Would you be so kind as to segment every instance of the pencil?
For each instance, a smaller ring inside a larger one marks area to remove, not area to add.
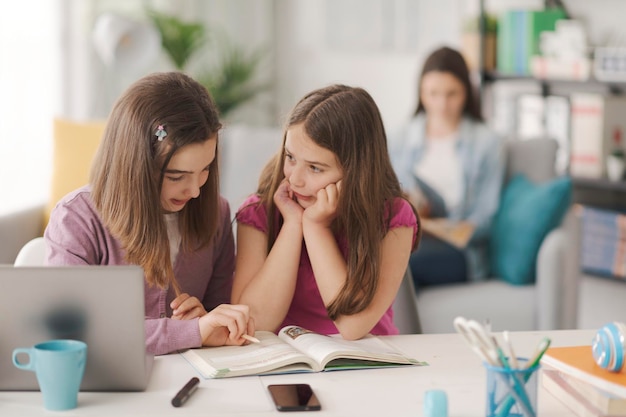
[[[261,341],[255,337],[245,334],[243,334],[242,337],[247,340],[254,343],[261,343]]]

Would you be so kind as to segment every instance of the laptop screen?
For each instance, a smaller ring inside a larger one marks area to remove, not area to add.
[[[135,266],[61,266],[16,267],[0,264],[0,390],[39,390],[35,373],[17,369],[12,362],[12,350],[18,347],[30,347],[42,341],[53,339],[81,339],[88,344],[86,368],[80,391],[140,391],[146,389],[153,357],[146,355],[145,342],[144,277],[142,268]],[[29,360],[20,357],[20,363]]]

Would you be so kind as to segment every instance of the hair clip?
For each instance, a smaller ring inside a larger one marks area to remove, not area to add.
[[[162,141],[167,135],[167,133],[163,125],[158,125],[157,129],[155,133],[156,136],[158,141]]]

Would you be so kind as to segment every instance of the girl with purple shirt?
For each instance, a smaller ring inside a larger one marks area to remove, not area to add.
[[[248,304],[258,329],[276,331],[286,325],[294,324],[322,334],[339,334],[346,339],[359,339],[369,333],[383,335],[399,333],[393,322],[392,305],[406,269],[409,257],[418,240],[418,219],[412,206],[405,198],[390,162],[383,124],[376,104],[366,90],[340,85],[334,85],[308,93],[293,109],[287,124],[281,148],[262,174],[257,192],[246,200],[237,212],[237,257],[232,302]]]
[[[135,264],[143,267],[145,275],[146,345],[148,353],[161,354],[191,347],[244,344],[246,333],[255,334],[247,305],[228,305],[232,286],[235,252],[229,205],[219,193],[218,157],[220,124],[217,109],[206,89],[190,77],[177,72],[151,74],[135,82],[118,100],[109,117],[101,143],[92,164],[89,184],[65,196],[52,211],[44,236],[47,244],[47,265],[114,265]],[[115,300],[110,300],[113,308],[124,308],[115,304]]]

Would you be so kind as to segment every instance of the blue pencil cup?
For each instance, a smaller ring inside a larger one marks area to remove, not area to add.
[[[508,368],[493,366],[486,363],[484,364],[487,374],[486,417],[536,417],[537,413],[537,376],[540,365],[529,368],[525,368],[528,362],[527,358],[517,358],[518,368]]]

